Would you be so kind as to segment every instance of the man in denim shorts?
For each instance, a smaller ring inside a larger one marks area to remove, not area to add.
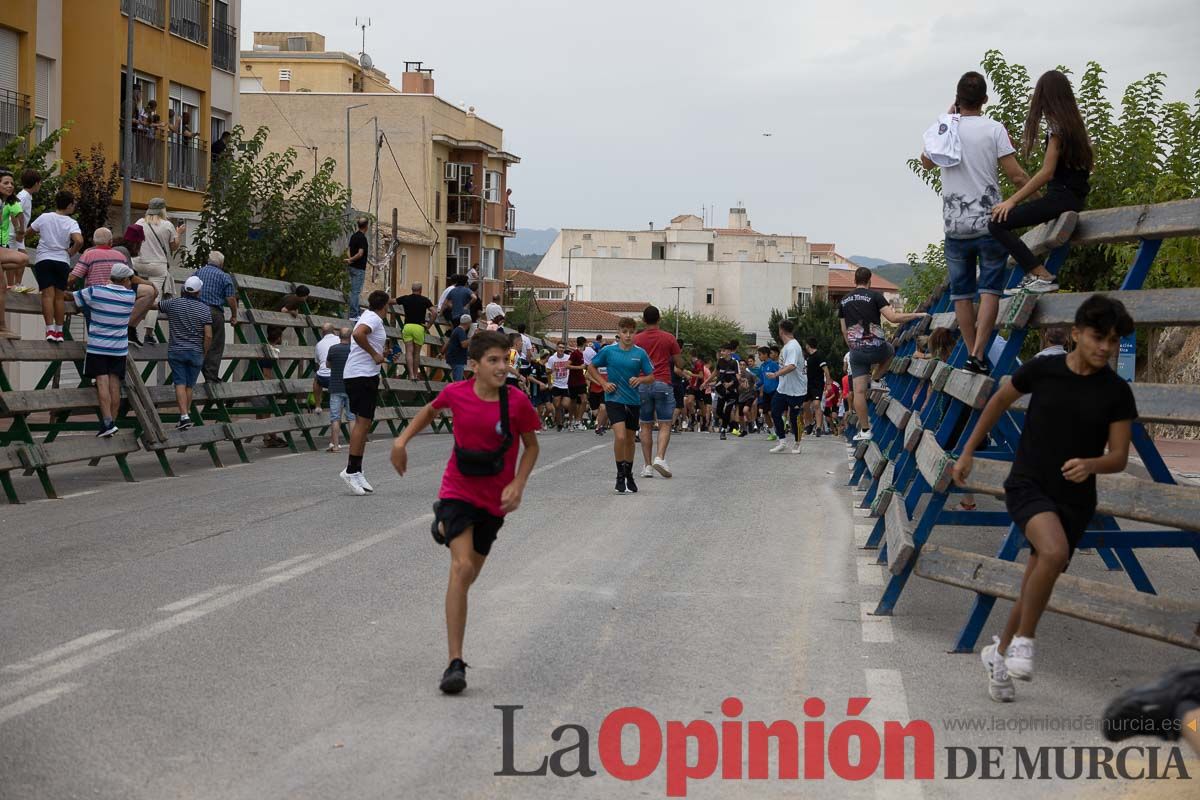
[[[656,470],[663,477],[670,478],[672,473],[665,459],[676,405],[673,386],[674,371],[683,369],[682,350],[677,339],[671,334],[660,329],[661,314],[657,307],[650,305],[643,310],[644,329],[634,338],[634,344],[646,351],[653,365],[654,383],[640,386],[640,426],[644,465],[640,476],[650,478]],[[657,455],[654,455],[652,431],[657,420],[659,434]]]
[[[330,441],[328,452],[340,452],[340,430],[344,410],[347,422],[353,425],[356,417],[349,407],[349,398],[346,392],[344,381],[344,372],[345,364],[350,352],[351,328],[341,328],[338,333],[340,342],[329,348],[326,359],[330,372],[328,385],[330,401]]]

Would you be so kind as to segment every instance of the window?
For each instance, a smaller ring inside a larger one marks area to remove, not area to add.
[[[206,0],[171,0],[170,7],[170,33],[189,40],[201,45],[207,46],[210,32],[210,13]]]
[[[813,264],[819,264],[820,262],[820,257],[816,255],[812,255],[810,259],[810,263]]]
[[[715,296],[715,288],[708,288],[705,290],[706,300],[706,304],[710,305],[714,304]]]
[[[222,134],[229,130],[229,114],[213,107],[212,112],[210,128],[210,141],[215,142],[219,140]]]
[[[48,130],[49,98],[53,61],[37,55],[36,66],[35,112],[34,116],[35,126],[34,136],[36,142],[42,142]]]
[[[737,261],[748,261],[748,255],[749,255],[747,250],[739,250],[737,253]]]
[[[805,308],[811,303],[812,297],[812,289],[802,289],[797,290],[797,306],[801,308]]]
[[[587,233],[583,234],[582,239],[586,241],[590,241],[592,239],[592,235],[590,233]]]
[[[501,173],[497,171],[487,170],[485,173],[485,198],[487,202],[498,203],[500,199]]]
[[[472,248],[469,246],[460,246],[458,249],[458,270],[463,273],[467,272],[472,265],[471,260]]]
[[[615,246],[611,248],[611,258],[621,258],[621,248]]]
[[[441,221],[441,211],[442,203],[440,190],[435,192],[435,202],[434,206],[435,214],[435,221]]]
[[[497,278],[497,249],[485,248],[482,252],[482,260],[480,272],[482,278],[493,280]]]
[[[287,68],[281,68],[278,72],[278,76],[280,81],[291,81],[292,77],[292,71]]]
[[[606,246],[596,246],[596,257],[601,258],[609,258],[609,248]]]
[[[407,283],[407,269],[408,255],[406,250],[401,249],[399,256],[399,268],[400,272],[398,280],[399,285]]]
[[[287,37],[287,50],[294,52],[302,52],[307,51],[307,43],[305,37],[296,36],[292,37]]]
[[[778,246],[776,240],[769,240],[768,243],[768,247],[770,247],[774,248]]]

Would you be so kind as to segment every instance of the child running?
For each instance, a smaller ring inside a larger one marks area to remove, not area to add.
[[[392,445],[391,462],[401,477],[408,469],[407,442],[431,424],[440,410],[449,409],[453,418],[454,447],[443,476],[431,531],[435,541],[450,548],[451,564],[445,600],[449,661],[438,688],[446,694],[457,694],[466,688],[465,670],[468,666],[462,658],[469,590],[481,570],[507,514],[518,508],[540,450],[536,434],[540,424],[531,402],[520,389],[507,385],[509,338],[497,332],[483,331],[471,337],[468,359],[475,377],[446,386],[432,402],[424,407]],[[519,464],[517,438],[523,446]]]
[[[653,365],[647,352],[633,343],[637,325],[635,319],[624,317],[619,320],[617,345],[603,348],[587,367],[589,380],[604,385],[605,405],[614,436],[614,452],[617,469],[615,488],[617,494],[634,493],[638,491],[632,472],[635,448],[634,432],[639,426],[641,403],[638,387],[653,384],[655,380]],[[604,377],[598,371],[604,367],[608,372]]]
[[[1045,155],[1041,169],[1008,199],[992,207],[988,231],[1017,261],[1025,275],[1018,285],[1005,294],[1021,292],[1046,293],[1058,290],[1053,276],[1014,231],[1052,220],[1066,212],[1078,212],[1083,209],[1089,189],[1089,175],[1094,162],[1093,151],[1069,79],[1059,70],[1050,70],[1039,78],[1033,93],[1023,135],[1023,154],[1027,159],[1041,136],[1041,122],[1045,119],[1047,132],[1044,138]],[[1043,185],[1047,188],[1044,196],[1028,201]]]
[[[990,399],[953,469],[956,483],[965,485],[972,469],[973,453],[983,444],[989,431],[1021,394],[1032,394],[1012,469],[1004,485],[1008,513],[1031,545],[1021,590],[1001,636],[983,649],[981,657],[989,678],[989,696],[997,702],[1010,702],[1016,697],[1011,678],[1033,680],[1035,628],[1048,603],[1058,576],[1065,570],[1096,508],[1096,475],[1122,472],[1127,464],[1133,421],[1138,414],[1131,387],[1108,366],[1123,337],[1134,331],[1134,323],[1121,302],[1102,295],[1093,295],[1077,309],[1071,335],[1077,347],[1067,355],[1038,357],[1024,364]]]

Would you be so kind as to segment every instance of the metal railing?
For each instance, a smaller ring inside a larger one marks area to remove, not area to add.
[[[168,162],[167,181],[168,185],[180,188],[202,191],[206,188],[209,162],[207,145],[205,141],[195,136],[186,136],[182,133],[168,132],[167,137]]]
[[[506,216],[505,231],[515,232],[517,230],[516,215],[516,209],[512,207],[506,208]]]
[[[461,194],[448,194],[447,199],[447,224],[462,224],[478,226],[481,221],[482,199],[479,195]]]
[[[0,146],[4,146],[19,135],[30,122],[30,99],[28,95],[6,90],[0,90]]]
[[[161,29],[165,27],[166,15],[165,0],[121,0],[121,13],[128,16],[130,4],[133,1],[136,20],[152,25]]]
[[[208,45],[209,25],[209,8],[207,0],[171,0],[170,7],[170,33],[202,45]]]
[[[213,67],[231,73],[235,72],[237,51],[237,29],[232,26],[214,21],[212,27],[212,35],[211,46]]]
[[[121,149],[121,166],[123,174],[127,168],[132,180],[162,185],[164,177],[164,168],[163,138],[160,132],[152,128],[137,126],[133,132],[133,148],[132,163],[126,166],[124,157],[127,132],[122,124],[120,137]]]

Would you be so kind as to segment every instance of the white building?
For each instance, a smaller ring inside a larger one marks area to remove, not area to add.
[[[824,294],[829,258],[812,254],[805,236],[766,234],[753,230],[744,207],[730,209],[728,228],[705,228],[700,217],[688,214],[675,217],[666,229],[634,231],[563,229],[534,271],[537,275],[570,285],[572,297],[585,302],[609,302],[643,298],[665,310],[678,306],[683,311],[723,316],[764,340],[769,337],[768,320],[772,308],[784,309],[801,299]]]

